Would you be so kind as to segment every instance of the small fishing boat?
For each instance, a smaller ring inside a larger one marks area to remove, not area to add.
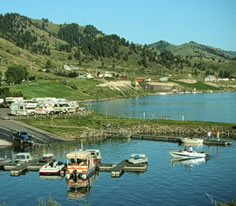
[[[146,164],[148,163],[148,159],[145,154],[131,154],[131,155],[128,160],[129,163],[136,164]]]
[[[174,157],[177,158],[182,158],[186,159],[193,158],[206,158],[208,155],[204,152],[197,152],[195,151],[191,152],[183,150],[173,150],[168,152]]]
[[[95,166],[96,165],[101,163],[102,159],[101,153],[99,149],[87,149],[84,151],[86,151],[90,152],[93,157],[94,161]]]
[[[90,153],[92,152],[86,151],[81,150],[79,151],[72,152],[66,155],[67,161],[66,179],[75,179],[79,178],[83,179],[87,179],[94,174],[96,167],[95,167],[93,155]]]
[[[39,172],[40,176],[59,176],[61,172],[65,167],[65,165],[61,162],[50,162],[48,163],[41,168],[40,168]]]
[[[182,141],[180,142],[187,144],[203,144],[203,139],[189,137],[185,137],[179,140]]]

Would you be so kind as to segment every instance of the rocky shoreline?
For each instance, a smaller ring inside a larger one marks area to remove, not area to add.
[[[130,134],[130,136],[137,134],[159,135],[172,136],[178,136],[203,137],[207,137],[207,132],[209,131],[213,132],[211,137],[215,138],[218,131],[220,132],[220,138],[235,139],[236,139],[236,126],[231,128],[222,126],[223,127],[202,127],[180,126],[175,125],[171,126],[166,126],[160,125],[156,126],[150,125],[138,125],[136,126],[131,128],[109,129],[105,130],[101,130],[85,131],[79,138],[99,137],[100,136],[109,136],[109,134],[114,133],[126,134]]]

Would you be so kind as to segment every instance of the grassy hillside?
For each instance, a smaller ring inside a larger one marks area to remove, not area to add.
[[[236,60],[230,60],[232,55],[222,50],[202,45],[192,42],[178,46],[172,45],[165,41],[161,41],[151,45],[157,49],[136,44],[116,35],[106,35],[91,25],[82,26],[74,23],[61,25],[55,24],[47,19],[36,20],[16,14],[0,15],[0,70],[4,73],[11,64],[21,64],[26,66],[31,76],[36,76],[41,79],[54,79],[61,80],[60,75],[68,76],[70,72],[64,70],[64,65],[72,66],[76,70],[70,71],[78,74],[89,73],[95,74],[109,72],[119,76],[124,76],[133,79],[137,77],[150,77],[153,79],[159,79],[159,77],[168,75],[185,76],[191,73],[194,78],[202,81],[206,75],[211,74],[218,76],[221,71],[226,71],[234,77],[236,76]],[[166,50],[171,52],[167,53]]]
[[[115,90],[108,87],[97,86],[103,82],[95,80],[79,79],[74,80],[63,78],[55,80],[40,80],[36,82],[30,82],[18,85],[10,86],[10,91],[17,92],[21,91],[24,95],[25,98],[29,99],[35,97],[50,97],[65,98],[69,100],[99,100],[113,98],[119,98],[135,96],[144,94],[144,91],[140,88],[134,88],[130,85],[129,87],[125,87],[120,90]]]

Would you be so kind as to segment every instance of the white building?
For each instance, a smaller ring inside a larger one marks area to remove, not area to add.
[[[207,75],[209,76],[205,77],[205,81],[208,82],[215,82],[216,81],[216,77],[213,75]]]

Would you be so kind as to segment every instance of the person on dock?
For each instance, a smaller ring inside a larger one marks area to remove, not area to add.
[[[217,134],[217,141],[220,141],[220,131],[218,129]]]
[[[207,136],[208,134],[208,140],[210,140],[211,136],[211,131],[208,131]]]
[[[189,152],[192,152],[193,150],[191,144],[189,147]]]

